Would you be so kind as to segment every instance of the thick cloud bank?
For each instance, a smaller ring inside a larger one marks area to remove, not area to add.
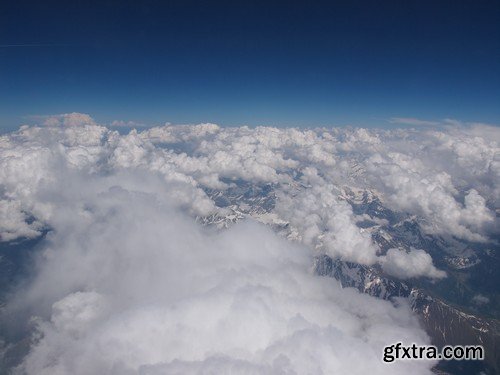
[[[481,126],[410,130],[323,129],[221,128],[213,124],[165,126],[122,135],[97,124],[86,114],[65,114],[44,119],[44,126],[26,127],[0,138],[0,240],[7,241],[38,237],[47,232],[38,252],[32,279],[15,290],[4,309],[7,316],[34,316],[36,330],[30,350],[17,371],[30,374],[285,373],[426,373],[433,363],[417,361],[382,364],[382,346],[398,341],[427,343],[427,339],[404,302],[399,307],[338,286],[334,280],[312,275],[312,257],[318,253],[364,264],[379,264],[386,273],[402,278],[420,277],[445,278],[425,249],[390,249],[384,254],[358,222],[363,219],[346,200],[346,194],[375,195],[392,209],[416,216],[427,233],[486,243],[498,232],[496,214],[500,192],[499,131],[495,128]],[[223,231],[200,226],[194,219],[228,217],[235,214],[210,198],[207,191],[224,191],[244,182],[272,185],[276,200],[272,212],[248,214],[252,217]],[[289,242],[258,222],[286,225]]]
[[[47,237],[37,275],[30,287],[18,293],[9,308],[22,311],[34,306],[39,315],[37,340],[18,371],[30,374],[89,374],[242,373],[298,373],[399,373],[405,369],[426,372],[430,363],[403,363],[389,367],[380,361],[384,345],[398,340],[426,342],[427,338],[405,304],[395,309],[390,303],[359,294],[353,290],[342,290],[333,279],[317,277],[311,273],[311,253],[305,248],[289,243],[261,224],[245,222],[219,233],[198,226],[166,201],[158,200],[155,196],[131,190],[130,176],[121,176],[109,183],[99,180],[87,182],[78,181],[81,191],[69,190],[60,197],[62,205],[54,210],[53,223],[58,229]]]
[[[176,187],[169,192],[183,208],[195,216],[226,215],[206,194],[206,189],[225,190],[242,180],[255,184],[272,184],[277,197],[275,212],[279,219],[289,224],[295,239],[310,247],[342,259],[367,264],[379,263],[392,270],[406,258],[406,268],[415,260],[409,252],[400,252],[396,264],[388,264],[396,257],[384,258],[368,233],[355,225],[360,219],[345,200],[345,188],[376,195],[387,207],[416,216],[426,233],[476,242],[489,242],[498,232],[496,213],[499,209],[500,185],[499,129],[482,125],[462,126],[449,126],[440,131],[424,129],[412,130],[322,129],[306,130],[259,127],[222,128],[213,124],[172,126],[168,125],[123,135],[98,125],[88,115],[73,113],[44,118],[42,127],[22,127],[19,131],[0,137],[0,239],[4,241],[39,236],[43,230],[52,227],[51,218],[53,206],[43,194],[48,185],[62,182],[67,178],[60,173],[62,166],[75,172],[102,175],[128,170],[140,171],[145,176],[159,176],[158,189],[166,182]],[[424,275],[439,277],[431,262],[429,267],[420,267]]]

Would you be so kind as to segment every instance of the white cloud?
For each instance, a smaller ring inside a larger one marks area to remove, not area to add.
[[[389,249],[382,262],[382,269],[388,274],[403,279],[407,279],[417,277],[423,275],[434,278],[441,278],[446,277],[446,273],[435,268],[433,264],[432,259],[424,250],[412,249],[408,252],[398,249]]]
[[[441,130],[417,129],[372,130],[368,129],[323,129],[307,130],[258,127],[222,128],[214,124],[186,125],[168,125],[122,135],[96,124],[89,115],[74,113],[45,117],[45,127],[26,127],[0,138],[0,178],[2,190],[0,212],[6,218],[0,227],[3,240],[36,235],[42,226],[51,226],[54,205],[43,196],[48,185],[67,179],[64,170],[107,176],[129,171],[141,172],[145,179],[156,179],[153,184],[158,192],[165,188],[161,185],[177,186],[168,193],[176,198],[178,206],[195,215],[209,215],[219,211],[201,188],[225,189],[234,181],[242,180],[257,183],[272,183],[277,194],[276,211],[280,219],[289,222],[301,243],[334,256],[366,264],[380,263],[377,246],[371,241],[370,234],[355,225],[359,219],[342,197],[343,186],[375,192],[387,208],[419,216],[421,226],[427,233],[482,242],[490,241],[499,226],[494,211],[500,196],[500,167],[498,139],[498,129],[482,125],[445,127]]]
[[[310,275],[311,258],[318,252],[364,264],[380,263],[385,272],[400,278],[444,276],[424,250],[390,250],[382,257],[369,232],[355,225],[360,219],[345,200],[344,187],[378,196],[384,206],[416,216],[426,233],[484,242],[491,241],[499,227],[494,212],[500,197],[499,129],[482,125],[445,127],[438,131],[427,128],[383,130],[357,129],[330,129],[224,128],[211,124],[156,127],[123,135],[99,125],[88,115],[73,113],[44,118],[44,127],[21,127],[18,131],[0,137],[0,233],[2,241],[37,237],[44,228],[49,228],[33,282],[15,294],[6,307],[11,313],[31,311],[37,316],[40,335],[22,365],[26,373],[137,373],[192,372],[305,373],[426,372],[432,363],[412,361],[388,366],[381,363],[382,346],[400,340],[426,342],[426,337],[404,304],[399,308],[340,287],[332,280]],[[277,198],[273,214],[288,227],[297,243],[287,242],[260,225],[248,221],[219,234],[193,224],[193,216],[224,214],[204,192],[204,187],[224,190],[240,180],[272,185]]]
[[[14,240],[20,237],[29,238],[35,238],[40,236],[42,226],[40,222],[36,221],[29,223],[29,217],[23,210],[21,202],[17,201],[4,200],[0,200],[0,241],[9,241]]]
[[[96,125],[96,123],[92,117],[86,114],[74,112],[70,113],[48,116],[44,116],[44,120],[43,124],[46,126],[75,126]]]
[[[177,203],[156,193],[135,190],[144,180],[140,174],[132,173],[115,177],[112,187],[104,177],[66,176],[80,188],[61,191],[56,201],[52,223],[56,229],[44,242],[35,278],[26,288],[19,290],[7,307],[16,317],[27,310],[38,316],[37,333],[30,351],[18,370],[28,374],[147,373],[163,373],[176,370],[185,373],[213,372],[218,373],[365,373],[396,374],[406,371],[428,373],[433,362],[401,362],[388,367],[381,360],[384,345],[397,341],[427,343],[428,339],[404,302],[399,308],[386,301],[378,300],[349,289],[341,289],[334,279],[315,277],[310,270],[312,259],[310,252],[279,237],[266,227],[250,222],[241,223],[221,233],[199,227],[187,216],[175,208]]]
[[[326,183],[315,168],[304,168],[301,182],[311,187],[306,189],[286,189],[279,193],[276,211],[282,218],[290,222],[299,232],[299,238],[302,243],[325,252],[334,258],[339,258],[364,264],[374,264],[377,260],[376,254],[377,248],[372,242],[369,234],[361,232],[356,225],[356,220],[350,206],[344,201],[338,199],[334,188]]]

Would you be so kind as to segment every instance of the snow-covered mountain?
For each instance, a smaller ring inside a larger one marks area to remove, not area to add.
[[[500,358],[498,351],[500,344],[500,329],[497,291],[482,283],[473,282],[480,275],[487,271],[500,282],[496,270],[500,263],[494,252],[485,250],[483,245],[425,234],[420,227],[421,218],[388,209],[374,191],[345,187],[340,188],[339,196],[351,205],[353,212],[361,218],[357,223],[360,228],[369,232],[383,255],[388,249],[397,248],[409,250],[413,248],[424,249],[433,255],[434,262],[447,271],[449,277],[443,281],[429,281],[424,278],[415,278],[403,280],[387,275],[379,265],[369,266],[328,256],[319,249],[315,259],[314,270],[318,275],[336,278],[344,288],[353,288],[368,295],[397,303],[399,298],[406,299],[414,312],[418,314],[423,325],[435,344],[441,347],[445,345],[483,345],[487,354],[486,365],[477,362],[465,364],[443,363],[436,368],[436,372],[466,373],[473,370],[491,372],[500,370]],[[301,240],[298,231],[290,223],[274,211],[276,195],[272,184],[260,185],[239,182],[225,191],[207,189],[207,193],[217,206],[225,208],[228,214],[202,217],[197,220],[205,225],[214,225],[222,229],[248,217],[268,225],[283,236],[293,241]],[[489,299],[488,305],[475,303],[474,298],[477,294]]]

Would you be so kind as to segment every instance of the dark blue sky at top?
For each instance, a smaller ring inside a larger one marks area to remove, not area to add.
[[[0,10],[0,129],[8,130],[30,121],[30,116],[74,112],[88,113],[103,124],[118,119],[149,124],[214,122],[224,125],[339,125],[384,126],[390,117],[414,117],[426,119],[454,118],[465,121],[500,123],[500,1],[474,1],[287,1],[83,1],[47,2],[1,1]]]

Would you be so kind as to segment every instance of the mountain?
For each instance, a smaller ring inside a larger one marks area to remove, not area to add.
[[[401,280],[385,274],[379,265],[367,266],[339,259],[333,259],[320,251],[315,258],[314,270],[318,275],[332,277],[339,281],[342,287],[350,287],[374,297],[398,303],[398,298],[405,298],[418,317],[433,343],[439,347],[446,345],[483,345],[486,353],[485,361],[441,361],[435,369],[436,373],[466,374],[475,373],[493,374],[500,371],[500,301],[498,291],[500,276],[497,271],[500,264],[498,254],[487,244],[474,243],[449,237],[426,233],[423,227],[428,224],[421,218],[392,210],[386,206],[375,191],[344,186],[339,189],[339,197],[351,205],[354,214],[365,218],[356,224],[370,233],[373,241],[378,245],[380,256],[392,248],[408,250],[412,248],[423,249],[432,256],[435,266],[447,272],[447,277],[439,281],[420,278]],[[219,207],[224,207],[228,214],[221,216],[199,217],[198,221],[204,224],[225,228],[239,220],[250,217],[272,227],[276,231],[290,240],[299,240],[300,234],[289,222],[274,212],[276,195],[272,184],[259,185],[238,181],[226,190],[205,189],[207,193]]]
[[[363,293],[398,304],[403,298],[417,315],[433,343],[439,347],[446,345],[484,345],[486,361],[441,361],[434,371],[441,374],[464,374],[477,373],[492,374],[500,372],[500,297],[498,292],[500,259],[494,248],[488,244],[475,243],[429,233],[425,229],[428,224],[420,217],[392,210],[379,196],[377,191],[344,186],[335,188],[338,198],[349,204],[354,214],[363,219],[357,221],[358,227],[369,234],[378,248],[378,255],[385,255],[389,249],[397,248],[407,251],[413,248],[425,250],[439,269],[446,271],[447,277],[440,280],[430,280],[426,278],[399,279],[385,273],[379,264],[369,266],[338,258],[334,259],[319,246],[315,250],[314,272],[320,276],[336,278],[343,288],[354,288]],[[292,241],[301,241],[301,232],[276,210],[277,186],[269,183],[261,184],[239,180],[227,182],[230,188],[224,189],[205,188],[205,192],[220,209],[218,214],[195,217],[200,224],[215,227],[222,230],[245,218],[251,218],[270,227],[282,236]],[[25,276],[26,261],[39,240],[5,244],[0,247],[0,285],[4,291],[18,279]],[[15,363],[25,354],[29,347],[25,337],[12,337],[12,342],[16,342],[4,351],[3,362],[10,366]],[[304,187],[294,180],[292,188],[299,193]],[[9,332],[2,332],[3,337],[9,337]],[[0,303],[6,297],[2,292]]]

